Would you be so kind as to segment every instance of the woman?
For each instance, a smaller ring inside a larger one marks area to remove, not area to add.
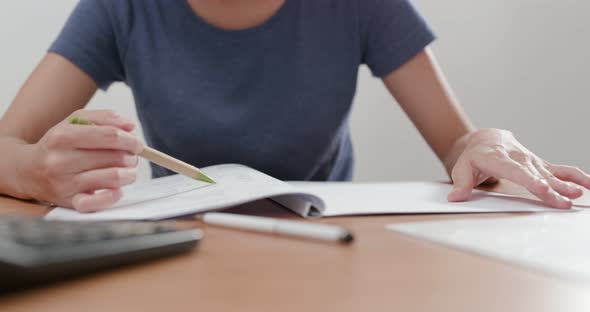
[[[473,187],[500,177],[519,183],[552,207],[569,208],[572,199],[582,195],[581,186],[590,188],[590,177],[576,168],[549,164],[526,149],[506,130],[473,128],[454,97],[428,48],[434,37],[427,25],[407,0],[117,0],[81,0],[49,52],[19,92],[0,124],[0,150],[9,151],[0,161],[0,192],[20,198],[41,200],[85,211],[107,209],[122,197],[120,188],[135,181],[135,168],[141,144],[131,132],[136,125],[110,111],[90,111],[82,109],[99,87],[106,90],[111,83],[121,81],[131,87],[148,143],[157,149],[199,166],[230,162],[246,164],[281,179],[292,180],[349,180],[352,174],[353,159],[347,118],[355,90],[359,64],[367,64],[375,76],[379,76],[446,167],[456,186],[447,198],[451,201],[467,200]],[[69,125],[66,118],[73,115],[91,120],[96,126]],[[153,167],[154,177],[169,173],[159,167]]]

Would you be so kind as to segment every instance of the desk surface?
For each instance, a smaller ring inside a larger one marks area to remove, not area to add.
[[[556,277],[386,231],[385,224],[402,222],[466,218],[510,217],[511,213],[490,215],[452,215],[384,216],[328,218],[315,221],[346,226],[356,233],[356,241],[351,247],[290,239],[204,226],[196,221],[184,221],[189,226],[199,226],[205,230],[206,236],[199,248],[190,254],[92,275],[40,289],[0,297],[0,311],[256,311],[538,311],[590,311],[590,286],[560,279]],[[0,197],[0,213],[16,213],[30,215],[41,215],[47,212],[48,208],[7,198]],[[290,213],[266,200],[234,209],[234,211],[261,215],[293,217]]]

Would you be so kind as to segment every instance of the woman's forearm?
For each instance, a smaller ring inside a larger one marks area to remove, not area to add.
[[[395,97],[400,105],[444,165],[448,173],[450,173],[460,153],[465,146],[464,141],[467,135],[475,130],[473,126],[455,97],[443,74],[430,51],[426,49],[400,68],[387,76],[383,80],[390,93]]]
[[[41,62],[24,84],[12,103],[0,121],[0,194],[26,199],[37,196],[38,190],[32,190],[36,187],[40,188],[45,186],[35,182],[35,154],[33,150],[37,143],[48,130],[72,112],[84,106],[96,90],[96,85],[92,79],[69,61],[60,56],[50,53]]]

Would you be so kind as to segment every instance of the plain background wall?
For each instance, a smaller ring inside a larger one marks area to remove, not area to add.
[[[434,49],[444,70],[467,111],[478,126],[511,129],[525,145],[549,161],[577,165],[586,170],[590,170],[589,145],[586,141],[590,96],[590,1],[584,0],[417,0],[416,3],[439,37]],[[378,80],[372,78],[367,69],[362,66],[352,120],[353,135],[356,146],[357,165],[356,180],[385,180],[438,179],[446,177],[441,165]],[[6,109],[20,86],[40,59],[61,28],[77,0],[21,0],[0,2],[0,114]],[[99,92],[89,106],[93,108],[111,108],[126,116],[135,118],[132,98],[128,89],[123,85],[115,85],[107,94]],[[148,167],[143,162],[141,178],[149,178]]]

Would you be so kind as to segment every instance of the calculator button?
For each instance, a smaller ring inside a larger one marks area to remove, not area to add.
[[[156,227],[152,224],[142,223],[138,223],[136,224],[132,224],[130,227],[130,232],[135,235],[147,235],[152,234],[156,232]]]
[[[164,222],[159,222],[154,226],[156,226],[156,230],[154,230],[158,233],[161,233],[172,232],[177,230],[176,222],[172,221],[162,221]]]

